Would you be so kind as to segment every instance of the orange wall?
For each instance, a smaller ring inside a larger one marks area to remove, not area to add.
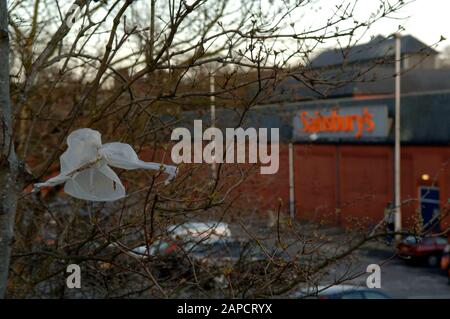
[[[344,145],[294,144],[294,166],[296,210],[298,218],[348,226],[361,225],[366,226],[375,225],[383,218],[386,205],[393,200],[393,147],[385,145]],[[440,188],[441,209],[449,206],[450,190],[450,146],[402,146],[402,200],[403,224],[407,226],[413,225],[418,205],[418,186],[428,184],[420,179],[423,174],[429,174],[432,180],[427,183],[433,183]],[[242,217],[256,214],[266,219],[268,211],[276,212],[281,202],[281,213],[289,214],[289,171],[288,144],[280,144],[280,167],[278,173],[273,175],[261,175],[258,168],[238,187],[228,197],[233,211]],[[252,166],[244,164],[225,164],[223,177],[229,180],[239,179],[242,170]],[[141,152],[143,160],[169,160],[170,149],[165,153]],[[209,172],[200,170],[196,179],[202,180]],[[450,226],[448,218],[443,224]],[[205,170],[210,166],[205,164]]]
[[[316,145],[296,144],[295,149],[295,177],[297,217],[302,218],[334,223],[349,226],[361,224],[366,226],[374,225],[382,219],[387,203],[393,201],[393,148],[389,146],[349,145]],[[413,225],[417,207],[418,189],[420,185],[433,184],[440,187],[441,211],[447,206],[450,195],[450,147],[414,146],[402,146],[402,202],[406,201],[402,207],[403,223],[406,227]],[[421,180],[422,174],[428,174],[431,178],[428,183]]]

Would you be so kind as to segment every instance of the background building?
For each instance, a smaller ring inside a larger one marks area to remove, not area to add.
[[[321,72],[323,77],[346,79],[340,86],[327,88],[321,84],[312,89],[293,80],[286,81],[273,95],[272,103],[255,108],[244,123],[248,127],[279,127],[281,136],[280,155],[280,171],[274,176],[257,175],[246,187],[256,196],[252,203],[262,209],[276,211],[280,198],[284,204],[283,209],[289,211],[289,167],[288,144],[294,143],[294,165],[295,214],[297,218],[338,224],[344,226],[362,225],[366,227],[374,226],[383,219],[385,208],[394,201],[393,187],[394,175],[394,94],[394,67],[390,58],[393,54],[393,40],[378,37],[368,44],[356,47],[342,58],[342,52],[334,50],[322,53],[311,64],[310,72]],[[424,224],[430,225],[434,217],[442,218],[442,224],[448,223],[448,214],[450,199],[450,71],[434,68],[437,52],[408,35],[402,39],[405,73],[402,78],[401,117],[401,176],[402,224],[407,227]],[[368,81],[351,81],[350,73],[362,67],[371,68]],[[225,127],[237,120],[236,115],[223,110],[219,116],[219,122]],[[374,74],[384,75],[375,79]],[[321,97],[320,92],[327,92]]]

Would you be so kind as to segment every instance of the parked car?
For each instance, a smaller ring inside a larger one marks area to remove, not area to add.
[[[190,242],[186,243],[179,240],[174,240],[170,238],[156,240],[149,245],[141,245],[129,250],[127,255],[140,259],[146,262],[150,262],[157,278],[165,278],[173,276],[180,276],[187,279],[192,277],[192,264],[196,259],[196,255],[202,250],[201,245],[196,245]]]
[[[255,278],[261,278],[270,274],[277,274],[279,281],[286,280],[286,276],[290,276],[290,272],[277,272],[280,268],[293,261],[291,257],[285,250],[274,247],[267,247],[263,248],[256,242],[251,240],[239,238],[224,238],[213,243],[200,245],[193,250],[191,256],[194,261],[203,269],[207,269],[214,279],[208,283],[210,287],[226,287],[229,283],[225,275],[226,273],[236,283],[241,286],[251,287],[254,283]]]
[[[448,279],[448,283],[450,286],[450,244],[447,244],[444,249],[443,252],[443,254],[441,260],[441,269],[446,272],[446,274]]]
[[[215,265],[216,266],[235,263],[242,260],[253,261],[265,259],[265,257],[259,246],[247,240],[243,240],[235,238],[225,238],[212,242],[201,243],[192,249],[192,257],[205,264]]]
[[[128,248],[127,255],[141,259],[145,259],[155,255],[167,257],[177,252],[183,251],[185,255],[194,251],[198,253],[202,250],[203,245],[209,244],[211,245],[221,240],[230,238],[231,232],[228,224],[220,222],[189,222],[176,225],[172,225],[167,228],[167,233],[164,239],[160,239],[153,242],[149,245],[142,243],[143,234],[139,231],[127,234],[127,238],[122,242],[126,243],[126,246],[113,242],[108,246],[111,248],[120,249]]]
[[[127,255],[132,256],[136,258],[142,259],[146,259],[152,256],[166,256],[173,252],[178,248],[179,248],[179,244],[174,241],[161,240],[157,240],[149,245],[142,245],[132,248],[127,251]],[[112,242],[111,246],[117,247],[118,245]]]
[[[411,236],[407,236],[397,247],[397,256],[408,261],[425,262],[428,266],[432,267],[436,267],[439,265],[444,249],[447,244],[447,239],[443,237],[429,237],[423,238]]]
[[[213,243],[223,238],[231,238],[231,231],[228,224],[223,222],[189,222],[181,224],[169,226],[167,230],[170,236],[175,239],[193,240],[193,241],[205,243]]]
[[[330,287],[326,286],[318,286],[313,288],[307,289],[303,289],[296,293],[295,296],[296,298],[319,299],[391,299],[391,297],[379,289],[371,289],[363,287],[351,285],[335,285]]]

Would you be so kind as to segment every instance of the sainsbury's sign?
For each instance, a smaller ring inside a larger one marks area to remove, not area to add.
[[[311,141],[323,139],[336,139],[355,140],[375,138],[383,138],[387,137],[389,128],[387,106],[365,106],[363,107],[337,107],[325,109],[308,109],[300,111],[294,118],[293,124],[294,128],[293,136],[295,140],[309,140]]]

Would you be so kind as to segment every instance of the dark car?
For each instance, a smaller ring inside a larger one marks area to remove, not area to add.
[[[272,249],[264,249],[254,242],[240,239],[229,238],[215,241],[215,243],[198,245],[192,251],[192,257],[197,260],[205,264],[217,266],[233,265],[236,266],[243,263],[248,267],[250,263],[259,262],[266,262],[268,261],[275,262],[289,261],[290,259],[288,254],[282,250],[276,248]]]
[[[209,281],[205,287],[225,287],[229,284],[225,276],[230,276],[234,282],[241,286],[251,286],[255,278],[266,276],[271,273],[275,273],[276,268],[281,264],[288,262],[289,256],[280,249],[263,248],[255,242],[245,239],[229,238],[218,240],[212,243],[199,244],[191,251],[190,256],[191,260],[196,263],[203,272],[208,272],[210,276]],[[279,274],[280,281],[286,272]]]
[[[378,289],[371,289],[357,286],[349,285],[336,285],[331,287],[321,286],[316,287],[313,289],[302,290],[295,294],[295,298],[318,299],[391,299],[391,297],[382,291]]]
[[[450,244],[447,244],[444,249],[443,254],[441,260],[441,268],[446,274],[448,279],[448,283],[450,286]]]
[[[240,260],[244,259],[250,261],[258,260],[264,258],[259,247],[247,241],[243,240],[227,239],[222,240],[218,240],[210,244],[199,244],[193,251],[193,257],[201,262],[219,266],[220,265],[232,263],[235,263]]]
[[[421,262],[425,262],[428,266],[432,267],[436,267],[439,265],[444,249],[447,244],[447,239],[443,237],[430,237],[422,238],[411,236],[409,236],[400,243],[397,247],[397,255],[401,258],[410,261]]]

